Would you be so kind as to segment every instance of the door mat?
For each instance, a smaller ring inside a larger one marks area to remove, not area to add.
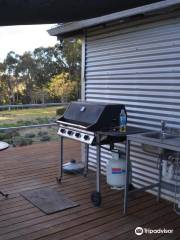
[[[31,203],[42,211],[47,214],[50,214],[78,206],[80,205],[75,202],[74,202],[68,198],[63,194],[53,189],[49,188],[40,188],[42,189],[31,190],[25,191],[21,193],[22,196]]]

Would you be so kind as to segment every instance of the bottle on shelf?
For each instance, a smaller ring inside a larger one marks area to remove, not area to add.
[[[126,114],[125,109],[121,109],[119,120],[120,130],[120,132],[126,132],[127,119],[127,115]]]

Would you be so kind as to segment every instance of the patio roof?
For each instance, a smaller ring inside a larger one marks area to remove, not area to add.
[[[56,23],[63,22],[80,20],[104,15],[119,11],[136,7],[155,2],[162,1],[162,0],[115,0],[88,0],[84,1],[80,0],[12,0],[0,0],[0,25],[7,25],[30,24],[35,24]]]
[[[65,37],[72,36],[76,34],[82,33],[83,29],[84,29],[99,25],[118,20],[125,19],[135,16],[139,15],[148,14],[152,14],[152,11],[153,12],[157,13],[158,11],[163,12],[170,8],[172,9],[176,8],[180,6],[180,0],[163,0],[165,1],[161,1],[154,3],[149,4],[126,10],[117,12],[99,17],[95,18],[88,19],[80,21],[76,21],[63,24],[63,23],[59,24],[51,29],[48,30],[48,33],[52,36],[56,36]]]

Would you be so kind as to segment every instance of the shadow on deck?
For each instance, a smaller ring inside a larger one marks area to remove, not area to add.
[[[74,240],[97,239],[101,240],[110,239],[158,239],[180,239],[180,218],[172,211],[172,204],[162,200],[158,204],[155,197],[146,193],[142,193],[130,200],[129,205],[128,216],[122,216],[123,199],[122,193],[110,190],[103,179],[102,191],[103,201],[101,207],[97,208],[92,206],[90,199],[90,193],[95,190],[95,177],[94,173],[90,173],[88,179],[82,176],[68,175],[64,175],[63,183],[59,185],[56,181],[59,155],[59,143],[54,142],[40,144],[19,148],[11,148],[0,153],[0,189],[10,194],[8,199],[0,198],[0,240],[6,240],[10,239],[17,240],[31,240],[35,239],[46,240],[59,240],[63,239]],[[50,187],[62,192],[71,199],[80,204],[80,206],[50,215],[46,215],[22,197],[20,194],[23,190],[42,188],[44,187]],[[71,157],[78,159],[80,155],[80,146],[77,142],[65,141],[65,156],[68,161]],[[134,230],[139,226],[145,228],[156,229],[163,228],[175,230],[173,234],[144,234],[140,236],[135,235]]]

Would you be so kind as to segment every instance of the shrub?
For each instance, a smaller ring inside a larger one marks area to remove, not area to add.
[[[46,131],[39,131],[38,134],[38,136],[41,136],[48,135],[48,132]]]
[[[24,125],[24,121],[22,120],[18,120],[17,123],[18,126]]]
[[[41,137],[40,140],[41,141],[49,141],[50,140],[50,136],[49,135],[45,135]]]
[[[11,130],[11,132],[7,133],[10,135],[6,135],[11,137],[9,138],[13,137],[20,136],[20,134],[18,130]]]
[[[64,113],[66,108],[64,107],[62,108],[60,108],[56,110],[56,115],[63,115],[63,113]]]
[[[0,141],[3,141],[6,137],[6,133],[0,133]]]
[[[35,133],[26,133],[25,136],[25,138],[34,138],[36,136]]]
[[[8,140],[6,139],[11,139],[11,138],[16,136],[20,136],[19,132],[15,130],[11,130],[11,131],[0,133],[0,141],[5,141],[5,139]]]
[[[18,122],[17,120],[17,125],[20,126],[24,126],[33,125],[33,121],[25,120],[19,120]]]
[[[42,117],[44,118],[36,118],[36,124],[45,124],[50,122],[50,119],[46,117]]]
[[[26,120],[25,122],[24,120],[24,125],[29,126],[29,125],[33,125],[33,121]]]
[[[13,140],[11,139],[3,139],[3,141],[8,143],[9,144],[13,144]]]
[[[24,146],[29,145],[33,143],[33,140],[30,138],[16,137],[13,139],[13,145],[14,147],[19,146]]]

